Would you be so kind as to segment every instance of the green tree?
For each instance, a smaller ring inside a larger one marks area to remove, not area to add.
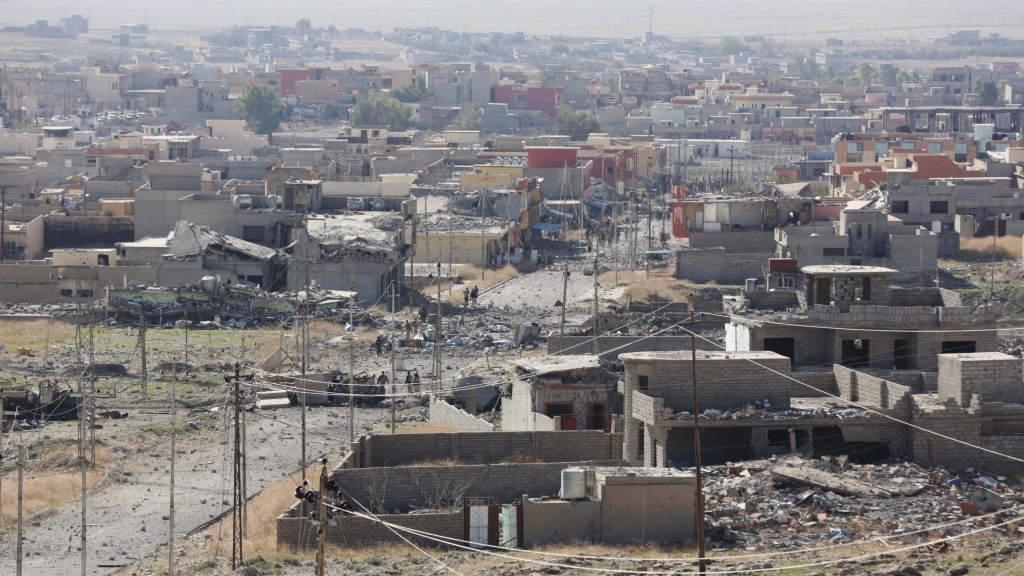
[[[747,51],[750,51],[750,46],[743,42],[739,37],[733,36],[725,36],[721,38],[719,45],[719,51],[720,55],[732,55]]]
[[[987,106],[995,105],[999,99],[999,95],[996,83],[991,80],[986,80],[979,78],[975,80],[974,91],[979,97],[980,105]]]
[[[861,86],[867,87],[871,85],[875,75],[875,70],[871,65],[866,62],[861,62],[856,69],[856,76]]]
[[[563,104],[558,106],[555,121],[556,130],[560,134],[568,134],[572,140],[584,140],[588,137],[590,133],[600,132],[601,128],[597,118],[593,115],[584,111],[574,111],[569,105]]]
[[[251,130],[258,134],[271,135],[280,126],[279,111],[281,107],[281,102],[278,96],[270,87],[256,84],[248,84],[244,93],[237,103],[237,109],[242,114]]]
[[[892,87],[896,86],[898,82],[897,79],[900,70],[892,64],[886,63],[881,65],[878,70],[878,77],[883,86]]]
[[[480,108],[474,107],[463,107],[453,126],[456,130],[478,130],[482,129],[482,116]]]
[[[414,82],[402,86],[396,89],[392,90],[392,95],[401,102],[406,103],[417,102],[421,102],[428,92],[425,85],[425,81],[421,78],[417,78]]]
[[[385,126],[393,130],[404,130],[411,125],[413,112],[411,108],[394,97],[386,94],[380,94],[371,100],[360,100],[350,111],[350,117],[353,124],[358,125],[376,125]]]
[[[552,45],[550,50],[552,54],[557,55],[564,55],[570,53],[570,48],[564,43],[559,42]]]
[[[489,52],[490,46],[487,41],[478,39],[474,41],[471,45],[471,49],[473,52],[480,53],[482,52],[485,53]]]
[[[913,75],[905,70],[900,70],[896,76],[896,80],[897,84],[910,84],[914,83]]]
[[[298,20],[296,24],[296,28],[300,30],[307,30],[312,28],[311,21],[307,18],[303,18]]]

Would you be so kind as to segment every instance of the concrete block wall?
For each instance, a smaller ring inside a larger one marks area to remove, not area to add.
[[[698,400],[702,409],[731,409],[758,400],[769,399],[774,407],[781,408],[788,407],[790,403],[790,379],[765,369],[767,367],[786,375],[790,374],[790,360],[783,355],[772,358],[757,358],[756,363],[740,358],[707,360],[697,359]],[[678,410],[693,411],[693,394],[692,365],[689,360],[677,361],[657,361],[651,367],[647,394],[653,397],[664,398],[666,406]],[[632,382],[628,382],[625,390],[637,390],[636,374]]]
[[[792,398],[803,397],[820,397],[839,394],[834,373],[831,371],[810,371],[806,372],[795,372],[791,373],[792,377],[801,383],[790,382],[790,395]]]
[[[972,395],[979,394],[983,402],[1019,402],[1024,395],[1024,384],[1021,379],[1024,374],[1024,366],[1019,358],[995,352],[968,354],[938,354],[939,371],[938,382],[938,397],[941,402],[953,398],[962,408],[970,407]]]
[[[787,291],[782,290],[769,292],[765,291],[743,292],[740,297],[742,298],[747,309],[766,310],[783,310],[799,307],[798,293],[794,291]]]
[[[412,506],[460,505],[465,497],[489,497],[503,503],[511,502],[526,493],[540,495],[556,494],[560,488],[560,474],[563,469],[588,465],[611,466],[623,465],[622,460],[606,460],[545,463],[486,464],[452,466],[415,466],[334,470],[333,477],[350,497],[368,506],[372,505],[388,511],[399,509],[406,511]]]
[[[635,389],[633,393],[632,412],[631,417],[642,421],[649,424],[654,424],[662,417],[664,406],[664,399],[652,397],[643,392]]]
[[[892,382],[838,365],[834,365],[833,370],[840,395],[844,398],[873,408],[877,407],[879,412],[907,422],[911,415],[911,400],[912,388]]]
[[[336,525],[328,525],[327,534],[327,544],[343,547],[353,547],[382,542],[403,542],[396,532],[418,544],[436,548],[436,542],[401,531],[395,531],[375,520],[351,516],[335,515]],[[392,524],[461,540],[464,536],[464,511],[460,509],[456,512],[407,515],[409,514],[389,514],[379,515],[378,519]],[[318,541],[317,526],[306,518],[289,517],[287,513],[277,519],[277,540],[278,550],[299,550],[316,548]]]
[[[617,359],[619,355],[631,352],[691,350],[691,338],[687,336],[601,336],[600,341],[600,357],[607,359]],[[586,335],[580,336],[564,336],[564,345],[560,345],[560,337],[556,334],[548,337],[548,354],[558,354],[563,352],[567,354],[594,354],[594,343],[593,336]],[[697,338],[697,350],[716,350],[721,349],[714,344]]]
[[[455,460],[463,462],[498,463],[509,458],[524,458],[539,462],[562,462],[582,460],[617,460],[622,458],[622,433],[608,433],[598,430],[578,431],[498,432],[476,432],[366,436],[363,441],[363,468],[404,466],[432,460]]]
[[[480,418],[469,414],[463,410],[431,395],[429,407],[429,420],[431,424],[461,431],[494,432],[494,425]]]
[[[763,278],[763,269],[771,253],[759,252],[727,252],[719,250],[702,250],[700,251],[681,251],[677,253],[677,261],[675,278],[688,281],[702,283],[713,281],[720,284],[742,285],[747,278]]]

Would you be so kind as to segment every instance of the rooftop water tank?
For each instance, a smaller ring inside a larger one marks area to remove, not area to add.
[[[357,211],[362,210],[364,206],[364,202],[363,198],[356,197],[352,197],[348,199],[348,209]]]
[[[237,209],[251,208],[252,204],[252,199],[250,195],[246,194],[240,194],[234,196],[232,200],[234,207]]]
[[[932,232],[937,234],[941,233],[942,229],[942,225],[941,221],[937,220],[933,220],[931,226],[931,230]]]
[[[750,292],[756,291],[757,287],[757,278],[749,278],[745,280],[745,291]]]
[[[586,497],[586,479],[584,470],[576,468],[562,469],[561,476],[561,494],[563,499],[570,500],[582,499]]]
[[[378,199],[374,199],[371,203],[372,209],[375,211],[382,211],[386,209],[386,204],[384,200]]]
[[[266,197],[266,204],[267,208],[273,209],[277,207],[280,201],[280,197],[276,195],[271,195]]]

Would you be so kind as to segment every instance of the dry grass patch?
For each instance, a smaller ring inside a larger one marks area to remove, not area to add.
[[[993,258],[993,239],[989,237],[978,238],[960,239],[960,255],[958,260],[964,262],[991,262]],[[1015,236],[1005,236],[995,239],[995,255],[997,261],[1012,260],[1020,260],[1022,255],[1022,238]]]
[[[50,334],[51,344],[56,343],[66,338],[73,342],[74,324],[55,320],[50,327],[50,320],[24,320],[2,319],[0,323],[0,342],[6,346],[8,353],[13,353],[15,348],[24,347],[33,349],[36,354],[42,354],[47,341],[48,329]]]
[[[26,465],[23,478],[23,515],[29,517],[43,511],[57,507],[77,499],[81,490],[81,474],[78,468],[78,453],[77,442],[61,442],[43,446],[25,447]],[[17,470],[8,470],[5,476],[0,497],[3,509],[2,522],[9,527],[17,518]],[[111,463],[111,455],[105,446],[96,444],[96,467],[87,471],[86,487],[89,491],[100,482]],[[86,457],[91,456],[87,448]]]
[[[694,285],[670,278],[661,278],[647,277],[644,272],[626,271],[619,271],[618,276],[618,285],[626,285],[627,289],[624,298],[630,300],[646,302],[661,302],[685,301],[690,293],[698,289]],[[615,286],[615,271],[604,272],[598,279],[604,285]]]
[[[302,479],[302,474],[299,472],[269,486],[249,502],[247,508],[247,521],[248,529],[243,536],[243,553],[251,555],[257,550],[264,553],[277,550],[276,518],[296,502],[295,489]],[[232,528],[232,519],[229,515],[209,529],[212,538],[208,541],[208,552],[213,555],[219,550],[231,550]],[[320,473],[310,468],[307,472],[307,478],[314,484]],[[312,557],[315,551],[310,550],[307,556]]]

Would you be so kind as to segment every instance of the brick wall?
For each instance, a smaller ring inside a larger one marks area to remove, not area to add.
[[[327,544],[346,547],[360,546],[380,542],[401,542],[402,540],[395,531],[419,545],[437,547],[436,542],[387,527],[379,522],[365,518],[335,515],[336,524],[327,526]],[[459,510],[451,513],[379,515],[380,520],[393,524],[462,540],[464,536],[464,512]],[[290,517],[287,513],[277,518],[277,540],[278,550],[292,550],[311,549],[317,546],[317,527],[307,519]]]
[[[691,336],[601,336],[600,341],[601,358],[617,359],[619,355],[632,352],[690,350]],[[564,349],[566,354],[593,354],[593,336],[568,336],[564,336]],[[560,354],[563,349],[559,344],[560,339],[557,334],[548,338],[548,354]],[[697,338],[697,350],[720,350],[717,345]]]
[[[431,424],[462,431],[492,432],[495,426],[487,421],[472,415],[457,407],[451,405],[444,401],[431,396],[429,408],[429,420]]]
[[[791,373],[792,377],[801,383],[798,383],[790,381],[790,396],[794,398],[799,397],[819,397],[826,396],[830,394],[835,395],[839,394],[834,373],[831,371],[809,371],[807,372],[795,372]]]
[[[580,431],[492,432],[474,432],[427,434],[409,434],[366,436],[363,441],[363,467],[405,466],[425,461],[454,459],[464,462],[495,463],[518,456],[541,462],[564,462],[582,460],[617,460],[622,458],[622,433],[607,433],[597,430]]]

